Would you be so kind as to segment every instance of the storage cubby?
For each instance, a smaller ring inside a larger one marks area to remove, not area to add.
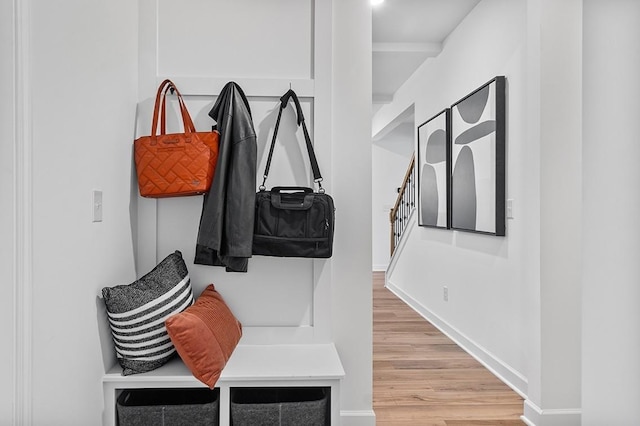
[[[330,388],[306,387],[298,387],[296,388],[232,388],[230,393],[231,401],[231,425],[236,426],[294,426],[298,425],[313,426],[330,426]]]
[[[117,417],[119,426],[167,426],[179,424],[187,424],[191,426],[219,426],[219,390],[201,389],[197,388],[185,389],[174,388],[172,389],[135,389],[122,391],[117,399]]]

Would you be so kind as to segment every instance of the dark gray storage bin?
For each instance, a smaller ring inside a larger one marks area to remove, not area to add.
[[[330,417],[329,388],[233,388],[231,392],[231,425],[236,426],[325,426],[330,425]]]
[[[117,410],[119,426],[219,426],[219,390],[182,388],[180,389],[139,389],[123,391],[117,400]]]

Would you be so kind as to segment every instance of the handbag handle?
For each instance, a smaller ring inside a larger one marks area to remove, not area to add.
[[[151,143],[153,146],[156,142],[158,119],[160,117],[160,135],[166,134],[166,98],[168,90],[175,91],[178,99],[185,134],[195,132],[195,127],[184,102],[182,96],[173,82],[166,78],[160,85],[157,92],[154,108],[154,112],[152,121],[151,138]]]
[[[289,89],[280,99],[280,106],[274,130],[270,148],[263,178],[263,183],[259,186],[260,191],[264,191],[267,187],[265,186],[269,171],[278,131],[283,110],[286,108],[290,99],[293,99],[296,110],[298,126],[302,125],[306,145],[311,165],[314,178],[314,182],[318,183],[319,188],[318,190],[320,194],[325,192],[321,185],[322,179],[314,149],[308,132],[300,103],[296,94],[293,90]]]
[[[312,207],[314,198],[314,193],[296,193],[301,195],[290,198],[283,198],[282,193],[273,193],[272,191],[270,199],[272,206],[278,209],[293,210],[308,210]]]
[[[183,99],[181,95],[173,83],[169,82],[164,91],[162,96],[162,100],[160,112],[160,125],[161,127],[160,134],[166,134],[166,100],[167,92],[176,93],[179,104],[180,111],[183,121],[183,126],[185,130],[185,133],[196,132],[195,127],[192,121]]]
[[[273,193],[289,192],[306,193],[313,193],[313,189],[309,188],[310,187],[292,186],[276,186],[271,189],[272,194]]]

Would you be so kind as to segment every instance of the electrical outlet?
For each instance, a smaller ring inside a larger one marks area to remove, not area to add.
[[[93,220],[93,222],[102,222],[103,211],[102,196],[102,191],[98,190],[93,190],[92,193]]]
[[[449,293],[448,288],[449,287],[445,286],[443,288],[443,300],[446,302],[448,302],[449,298]]]

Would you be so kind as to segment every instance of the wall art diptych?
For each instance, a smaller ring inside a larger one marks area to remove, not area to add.
[[[500,236],[505,236],[505,78],[500,75],[453,105],[450,112],[451,128],[451,168],[450,172],[451,222],[452,229],[490,234]]]
[[[450,196],[449,198],[450,155],[449,126],[450,122],[449,115],[449,109],[445,109],[419,126],[418,131],[418,152],[417,159],[418,187],[418,222],[419,226],[450,228],[449,212]]]

